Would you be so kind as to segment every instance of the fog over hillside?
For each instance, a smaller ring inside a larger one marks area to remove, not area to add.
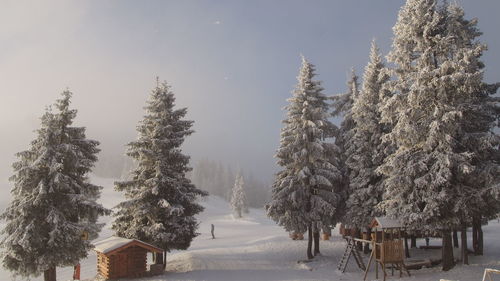
[[[291,96],[302,54],[315,64],[326,94],[332,95],[346,90],[345,82],[352,66],[360,74],[367,61],[370,41],[375,37],[383,54],[389,50],[394,22],[398,11],[404,1],[315,1],[313,6],[307,1],[250,1],[86,1],[52,0],[43,2],[23,1],[3,1],[0,11],[0,125],[0,202],[7,200],[10,187],[5,181],[12,173],[11,165],[15,160],[14,153],[27,149],[46,106],[52,104],[62,91],[68,88],[73,92],[72,107],[78,109],[75,125],[87,127],[87,136],[101,142],[100,160],[94,172],[100,176],[115,177],[123,172],[125,145],[137,137],[136,127],[144,114],[143,107],[148,96],[155,85],[157,76],[171,84],[178,107],[188,107],[187,119],[194,120],[194,134],[186,139],[183,149],[191,158],[192,168],[202,159],[209,159],[243,169],[263,182],[270,182],[277,169],[273,156],[278,146],[286,99]],[[485,74],[486,81],[496,81],[500,74],[500,64],[494,63],[500,50],[500,37],[496,36],[500,20],[497,14],[500,2],[495,0],[484,1],[462,0],[457,2],[465,8],[467,18],[479,17],[479,28],[484,34],[480,39],[490,47],[482,59],[488,62]]]

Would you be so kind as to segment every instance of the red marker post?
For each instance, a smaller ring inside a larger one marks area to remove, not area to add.
[[[73,280],[80,280],[80,270],[81,268],[80,264],[78,264],[74,266],[74,269]]]

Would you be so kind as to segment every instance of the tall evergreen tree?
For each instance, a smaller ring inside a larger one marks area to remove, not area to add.
[[[54,106],[57,112],[48,109],[41,119],[41,128],[37,130],[37,136],[28,150],[17,153],[18,161],[13,164],[14,174],[10,179],[13,183],[12,194],[13,200],[0,218],[6,220],[7,224],[1,233],[1,255],[3,266],[17,275],[25,277],[37,276],[44,272],[45,280],[55,280],[55,267],[60,266],[73,266],[86,256],[92,246],[89,240],[82,239],[82,234],[87,233],[91,239],[96,238],[103,225],[97,223],[98,216],[108,214],[109,210],[97,203],[102,187],[91,184],[87,176],[97,160],[99,142],[85,138],[85,128],[71,126],[78,111],[69,108],[71,95],[70,91],[64,91],[61,98],[57,100]]]
[[[238,219],[242,217],[242,213],[247,209],[247,202],[245,190],[245,184],[242,176],[240,172],[236,175],[236,179],[232,190],[231,204],[232,211],[237,215]]]
[[[342,181],[346,192],[348,192],[349,178],[350,172],[346,163],[348,156],[348,151],[352,150],[350,147],[352,144],[351,140],[354,134],[355,124],[353,117],[352,109],[354,100],[360,95],[358,77],[355,72],[354,67],[351,70],[350,76],[347,82],[347,92],[337,95],[331,97],[332,101],[331,107],[333,108],[332,117],[343,117],[339,128],[334,135],[336,144],[338,148],[337,152],[332,157],[339,161],[339,167],[342,174]]]
[[[186,177],[186,173],[192,169],[188,166],[190,158],[181,152],[181,147],[186,137],[194,133],[191,129],[193,121],[183,120],[187,112],[186,108],[174,109],[175,97],[167,83],[162,83],[153,90],[145,108],[146,114],[138,127],[139,136],[137,141],[129,143],[127,154],[137,162],[137,168],[133,170],[130,180],[126,181],[116,182],[116,190],[125,192],[125,196],[127,200],[118,204],[112,228],[119,237],[139,239],[163,249],[167,252],[174,249],[187,249],[190,245],[192,239],[198,235],[197,231],[198,224],[194,216],[204,210],[196,201],[197,197],[207,195],[207,193],[196,188]],[[163,263],[164,256],[158,255],[155,263]]]
[[[382,164],[388,149],[381,139],[382,135],[387,132],[387,127],[380,122],[380,104],[388,95],[383,86],[389,78],[378,49],[373,40],[371,47],[370,60],[365,69],[361,91],[358,95],[354,95],[351,113],[353,122],[352,135],[349,141],[346,163],[349,168],[349,198],[347,202],[345,221],[348,226],[360,229],[367,228],[372,218],[381,215],[376,206],[382,199],[384,189],[381,175],[375,171]]]
[[[354,101],[359,95],[360,91],[359,90],[358,77],[355,72],[354,68],[351,69],[351,74],[347,83],[347,92],[342,94],[331,97],[332,101],[331,107],[333,108],[332,116],[337,117],[341,116],[343,118],[339,128],[334,135],[336,144],[338,148],[331,157],[337,161],[342,177],[340,182],[343,187],[344,192],[343,193],[345,198],[348,198],[349,194],[349,179],[351,172],[347,164],[347,160],[349,151],[353,150],[352,145],[353,145],[352,140],[355,130],[355,122],[354,122],[352,109]],[[345,220],[345,214],[341,219],[344,224],[350,224],[350,222]],[[357,247],[361,247],[361,243],[359,243]]]
[[[288,231],[304,233],[307,229],[309,233],[309,241],[307,253],[308,259],[312,258],[312,238],[313,226],[317,229],[334,225],[339,218],[342,211],[341,180],[341,174],[337,166],[336,159],[332,158],[334,151],[338,150],[335,144],[326,142],[325,139],[333,136],[335,126],[328,119],[328,106],[319,81],[313,80],[315,73],[314,66],[302,57],[302,66],[298,78],[298,83],[291,99],[287,99],[290,103],[286,108],[288,117],[283,121],[284,127],[281,132],[281,139],[280,146],[275,157],[278,158],[278,164],[284,169],[277,173],[272,189],[272,200],[266,207],[269,216]]]
[[[354,134],[354,130],[355,124],[353,117],[352,109],[354,101],[360,94],[358,78],[353,67],[352,67],[350,76],[347,82],[347,92],[342,94],[336,95],[330,98],[333,100],[332,106],[333,110],[332,115],[334,117],[342,116],[343,118],[338,131],[335,136],[336,140],[336,143],[339,147],[342,153],[341,161],[345,162],[347,157],[347,151],[351,142],[350,140]]]
[[[479,59],[487,47],[477,39],[481,34],[477,27],[477,19],[469,20],[464,19],[464,10],[456,4],[446,5],[442,11],[446,19],[446,35],[449,44],[445,46],[447,55],[445,78],[454,84],[448,85],[447,91],[455,93],[453,101],[456,105],[456,112],[459,116],[460,126],[453,143],[457,152],[468,155],[467,161],[461,165],[468,170],[467,176],[460,178],[461,191],[456,201],[455,208],[461,223],[463,241],[462,261],[466,260],[467,249],[466,226],[472,224],[474,229],[481,228],[482,217],[491,218],[500,212],[500,153],[499,148],[500,138],[494,131],[496,120],[500,112],[500,98],[493,96],[499,87],[500,83],[488,84],[483,82],[483,75],[484,63]],[[478,243],[473,245],[477,255],[482,253],[482,235],[480,235]]]
[[[446,8],[438,8],[436,0],[409,0],[401,10],[394,31],[393,47],[387,59],[395,65],[394,72],[395,79],[391,84],[391,89],[394,94],[383,107],[382,116],[384,121],[392,122],[393,128],[385,137],[396,145],[397,150],[388,157],[380,170],[388,177],[385,181],[386,193],[382,206],[389,215],[398,217],[410,230],[439,231],[443,238],[443,269],[448,271],[453,265],[450,230],[460,228],[462,200],[464,194],[471,188],[467,179],[476,171],[479,175],[485,171],[485,167],[475,169],[472,159],[482,153],[474,154],[462,141],[476,138],[473,127],[480,124],[483,136],[475,141],[486,141],[486,147],[491,151],[498,150],[498,138],[492,137],[491,116],[481,120],[478,124],[471,123],[467,116],[480,116],[478,103],[483,103],[483,110],[488,108],[486,101],[497,88],[482,82],[482,64],[477,60],[484,48],[470,40],[462,46],[457,43],[469,36],[478,36],[458,27],[457,22],[450,24],[450,14]],[[488,173],[495,172],[494,160],[493,165]],[[467,130],[471,134],[464,134]]]

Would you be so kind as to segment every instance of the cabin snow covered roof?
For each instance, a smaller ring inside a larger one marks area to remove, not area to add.
[[[375,217],[372,222],[371,221],[370,227],[385,228],[401,228],[403,227],[399,221],[388,217]]]
[[[145,248],[152,252],[163,252],[163,250],[159,248],[139,240],[133,239],[122,238],[122,237],[111,236],[111,237],[105,239],[97,242],[94,245],[94,250],[101,253],[106,254],[110,254],[110,253],[120,249],[124,249],[136,245]]]

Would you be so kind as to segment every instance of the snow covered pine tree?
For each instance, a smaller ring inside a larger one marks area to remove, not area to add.
[[[301,233],[308,231],[309,242],[307,252],[308,259],[313,259],[312,248],[313,231],[318,233],[316,246],[319,253],[319,229],[329,227],[336,224],[342,212],[343,199],[340,195],[341,189],[341,174],[337,166],[336,159],[332,159],[333,152],[338,149],[335,144],[324,141],[333,135],[335,127],[328,119],[328,106],[319,81],[314,81],[314,66],[302,57],[302,66],[298,78],[298,82],[292,98],[288,99],[290,103],[287,107],[287,118],[283,121],[284,127],[281,131],[281,139],[280,146],[275,157],[278,158],[278,164],[284,169],[277,173],[272,188],[272,200],[266,207],[268,216],[288,231]]]
[[[365,69],[362,88],[359,94],[353,96],[353,103],[351,111],[351,117],[353,121],[352,135],[346,153],[346,162],[349,169],[349,197],[347,201],[346,214],[343,220],[348,227],[370,231],[369,224],[374,217],[382,214],[377,211],[376,205],[381,201],[384,190],[381,175],[375,171],[383,162],[387,149],[381,138],[383,134],[387,132],[387,126],[380,123],[380,115],[379,108],[381,103],[387,96],[384,85],[389,78],[374,40],[370,52],[370,60]]]
[[[339,167],[342,175],[343,197],[347,199],[349,190],[349,177],[351,173],[348,165],[346,164],[348,156],[348,152],[353,150],[352,145],[352,139],[354,135],[354,130],[355,124],[353,119],[352,108],[354,101],[359,95],[358,77],[355,72],[354,68],[351,69],[351,74],[347,83],[347,92],[330,97],[332,101],[331,107],[333,108],[332,117],[344,116],[339,128],[334,135],[335,139],[335,144],[339,147],[332,156],[332,159],[337,159],[338,163],[337,167]],[[341,220],[345,225],[350,225],[350,222],[345,220],[345,211]],[[357,247],[361,248],[362,244],[360,242]]]
[[[352,108],[354,101],[354,99],[358,97],[360,92],[358,82],[358,77],[355,72],[354,68],[351,69],[351,74],[347,83],[347,92],[330,97],[333,102],[331,106],[333,108],[332,117],[336,117],[342,115],[343,119],[339,129],[335,135],[336,140],[335,142],[340,149],[340,158],[343,163],[347,160],[347,151],[351,142],[351,139],[354,133],[353,129],[355,125],[352,114]],[[346,177],[348,177],[347,172],[346,173]],[[344,163],[342,166],[345,167]]]
[[[81,259],[85,258],[92,247],[89,241],[96,238],[103,225],[96,223],[99,215],[109,214],[109,210],[97,203],[102,187],[91,184],[87,177],[97,159],[99,142],[87,139],[85,135],[85,127],[71,127],[77,111],[69,108],[71,93],[65,90],[54,105],[58,111],[53,113],[49,108],[41,119],[41,128],[37,130],[37,136],[28,150],[18,153],[19,161],[13,164],[15,174],[10,179],[14,185],[11,192],[13,199],[1,218],[8,222],[2,232],[1,255],[3,266],[17,275],[25,277],[37,276],[44,272],[44,280],[56,280],[56,266],[72,266],[78,264]],[[89,234],[90,240],[82,240],[82,234]]]
[[[247,203],[246,196],[244,188],[244,183],[243,178],[240,172],[238,172],[234,185],[232,192],[231,202],[231,207],[234,213],[235,214],[236,214],[238,218],[242,218],[242,214],[247,208]]]
[[[380,169],[387,177],[385,181],[386,194],[381,205],[389,216],[397,217],[411,230],[423,230],[429,232],[440,232],[443,238],[443,270],[449,270],[454,264],[450,231],[462,227],[467,210],[480,209],[488,204],[498,206],[498,201],[486,199],[488,195],[499,194],[493,190],[498,189],[498,160],[493,160],[487,153],[494,152],[493,157],[498,157],[498,137],[493,134],[494,107],[489,96],[496,92],[498,85],[488,85],[482,82],[482,64],[478,59],[485,47],[474,40],[479,34],[473,25],[466,25],[462,18],[452,14],[446,5],[438,8],[436,0],[408,0],[400,11],[394,30],[393,47],[387,59],[394,64],[393,74],[395,78],[390,87],[393,95],[383,107],[382,118],[384,122],[392,122],[393,130],[384,137],[396,145],[396,151],[390,155]],[[484,174],[495,175],[487,180],[477,180]],[[468,196],[475,193],[482,195],[470,201]],[[470,207],[470,202],[480,203]],[[483,159],[490,160],[482,164]]]
[[[198,224],[194,216],[204,210],[195,200],[200,196],[206,196],[207,193],[196,188],[186,176],[186,172],[190,171],[189,162],[189,156],[182,154],[180,148],[187,136],[194,132],[190,129],[194,121],[182,120],[187,112],[186,108],[174,109],[175,98],[168,84],[164,82],[154,89],[145,108],[146,115],[138,127],[139,137],[137,141],[129,143],[127,154],[137,162],[138,166],[132,172],[130,180],[115,183],[116,190],[125,192],[127,200],[118,204],[112,228],[118,236],[142,240],[165,250],[165,256],[158,254],[155,258],[156,264],[166,264],[166,252],[175,249],[187,249],[190,245],[192,239],[198,235],[197,231]]]
[[[451,83],[446,84],[448,92],[455,92],[453,104],[456,108],[457,119],[461,124],[453,142],[455,151],[468,156],[464,162],[458,164],[469,171],[464,171],[467,176],[462,176],[456,185],[460,185],[461,190],[458,194],[455,209],[461,224],[462,240],[462,262],[467,264],[467,225],[473,225],[473,232],[478,234],[473,245],[476,254],[482,254],[482,234],[481,225],[482,218],[493,219],[500,211],[500,152],[498,148],[500,143],[500,136],[495,133],[496,117],[500,109],[500,98],[493,96],[497,91],[500,83],[488,84],[483,82],[483,74],[484,64],[480,59],[487,46],[479,42],[478,38],[481,34],[477,27],[477,19],[468,20],[464,19],[464,10],[456,4],[448,4],[441,10],[446,19],[446,34],[449,44],[445,46],[448,52],[447,61],[442,67],[448,71],[446,77]]]

